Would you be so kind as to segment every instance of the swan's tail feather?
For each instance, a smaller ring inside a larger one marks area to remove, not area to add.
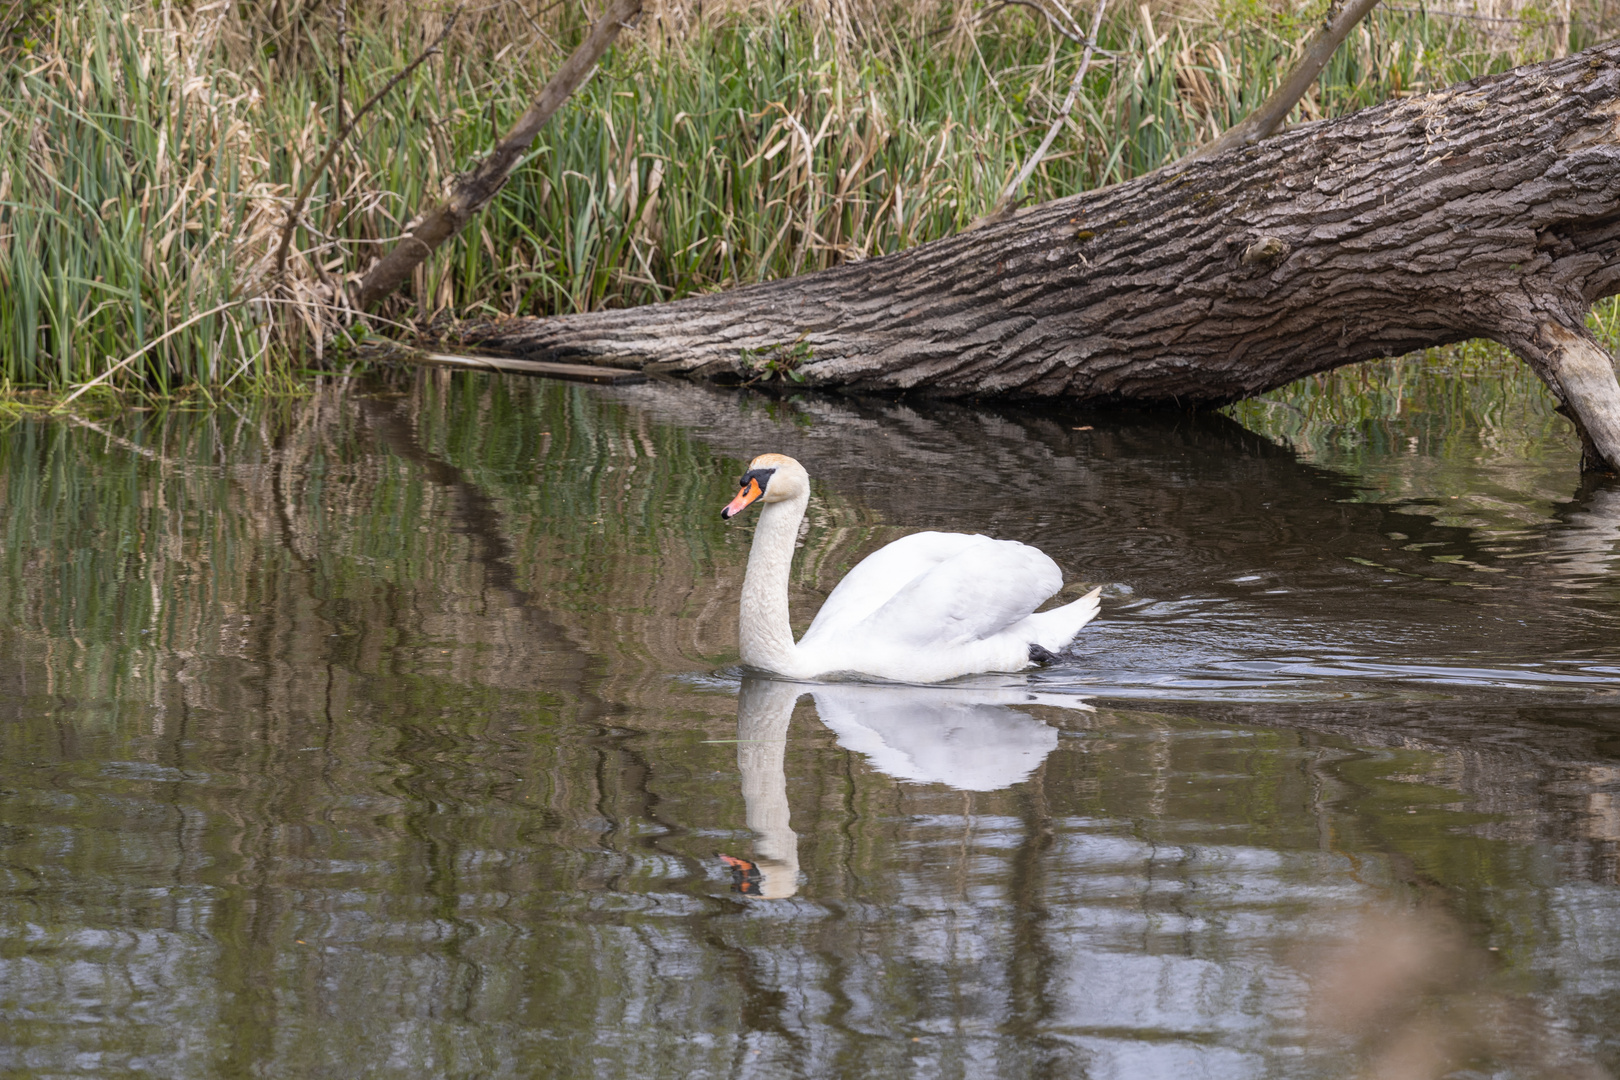
[[[1049,651],[1055,653],[1068,646],[1081,629],[1100,612],[1100,585],[1077,600],[1063,606],[1029,616],[1027,622],[1035,632],[1034,643]]]

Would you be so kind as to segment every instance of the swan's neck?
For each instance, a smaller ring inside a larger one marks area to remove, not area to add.
[[[787,675],[795,674],[798,649],[793,639],[789,617],[788,590],[791,565],[799,527],[808,505],[808,492],[797,498],[764,505],[761,509],[751,550],[740,603],[740,649],[742,662],[748,666]]]

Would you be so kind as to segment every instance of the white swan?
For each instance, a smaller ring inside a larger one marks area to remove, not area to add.
[[[811,494],[808,475],[798,461],[777,453],[756,457],[742,478],[739,494],[721,512],[728,519],[758,500],[763,505],[750,554],[740,605],[740,651],[743,664],[798,680],[835,673],[854,673],[903,682],[930,683],[979,672],[1020,670],[1052,658],[1098,613],[1100,588],[1067,605],[1037,614],[1034,609],[1062,587],[1062,572],[1047,555],[1027,545],[978,535],[924,532],[901,538],[865,558],[835,587],[799,643],[793,641],[788,608],[789,571],[799,528]]]

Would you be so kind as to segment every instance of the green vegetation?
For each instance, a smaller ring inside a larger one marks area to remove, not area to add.
[[[0,81],[0,286],[0,376],[8,384],[65,387],[102,375],[142,348],[125,373],[161,394],[189,384],[221,386],[246,373],[267,373],[266,312],[237,305],[249,287],[237,265],[242,240],[269,211],[252,198],[265,185],[254,157],[253,92],[222,70],[199,71],[209,46],[205,35],[192,34],[200,51],[181,59],[181,35],[145,29],[133,14],[90,5],[61,11],[48,40],[12,59]]]
[[[787,382],[803,382],[805,377],[799,368],[812,359],[812,349],[808,342],[801,340],[792,344],[782,344],[760,349],[742,349],[741,368],[750,375],[748,382],[770,381]]]
[[[67,0],[9,32],[0,96],[0,387],[65,390],[95,381],[155,393],[273,383],[309,365],[330,365],[330,348],[346,341],[342,286],[521,111],[588,23],[580,8],[499,6],[465,14],[442,52],[380,103],[317,185],[284,279],[271,264],[288,205],[339,124],[351,111],[436,36],[448,12],[390,4],[177,7],[111,0]],[[1025,9],[911,8],[816,15],[794,6],[695,18],[655,7],[545,132],[533,158],[464,234],[421,271],[383,317],[405,325],[496,312],[553,313],[644,303],[898,250],[963,228],[984,213],[1050,123],[1078,63],[1078,50]],[[1118,5],[1098,36],[1113,56],[1094,64],[1070,124],[1025,192],[1033,200],[1138,176],[1206,140],[1258,102],[1294,55],[1313,14],[1243,2],[1217,14],[1176,14]],[[1502,67],[1552,40],[1534,25],[1509,42],[1487,40],[1467,21],[1400,10],[1382,11],[1353,36],[1300,107],[1302,117],[1326,116]]]

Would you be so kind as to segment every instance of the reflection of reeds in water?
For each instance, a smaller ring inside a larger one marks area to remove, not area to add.
[[[124,644],[148,637],[193,656],[249,656],[272,644],[314,661],[338,638],[365,669],[381,674],[381,655],[409,655],[466,684],[517,689],[546,686],[549,672],[521,642],[535,634],[527,610],[541,611],[562,629],[549,647],[605,659],[613,686],[660,685],[666,672],[707,668],[735,657],[737,599],[751,528],[717,517],[740,463],[721,461],[683,433],[582,389],[428,375],[402,400],[326,391],[303,401],[200,414],[138,415],[121,422],[16,423],[0,449],[0,492],[12,513],[5,590],[39,636],[128,657]],[[880,535],[823,492],[811,517],[796,581],[796,613],[803,624],[850,562]],[[126,698],[134,672],[91,665],[105,681],[74,690],[92,697]],[[113,573],[106,557],[84,558],[86,521],[99,541],[115,545],[129,572]],[[272,628],[278,609],[293,621]]]
[[[1544,525],[1570,497],[1568,478],[1579,457],[1579,446],[1568,422],[1554,411],[1555,400],[1527,366],[1496,346],[1444,350],[1320,374],[1228,409],[1235,419],[1300,453],[1305,460],[1352,473],[1373,501],[1438,503],[1423,510],[1447,523],[1466,525],[1500,541],[1515,539],[1531,526]]]

